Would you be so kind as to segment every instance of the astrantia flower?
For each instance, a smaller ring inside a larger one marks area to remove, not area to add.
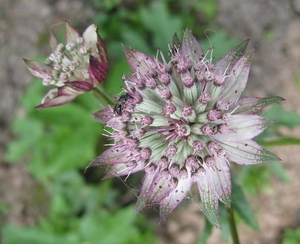
[[[220,228],[218,205],[219,201],[230,207],[231,203],[231,187],[230,164],[232,162],[242,165],[250,165],[279,160],[279,158],[259,145],[251,139],[261,133],[271,122],[257,114],[263,108],[273,103],[281,101],[280,97],[263,98],[251,97],[240,98],[247,82],[253,51],[245,53],[248,40],[241,43],[231,50],[215,63],[212,62],[211,51],[204,53],[201,47],[190,31],[185,30],[182,43],[178,42],[178,37],[174,36],[174,42],[169,52],[171,61],[167,63],[161,54],[162,62],[156,58],[148,56],[132,48],[124,47],[125,54],[133,73],[124,77],[125,89],[125,95],[121,96],[114,109],[109,107],[95,113],[95,117],[111,129],[110,137],[114,141],[113,146],[95,159],[89,166],[111,166],[105,177],[127,176],[138,171],[145,172],[136,207],[137,212],[156,204],[160,205],[160,213],[163,218],[169,214],[185,197],[194,182],[198,187],[203,206],[203,211],[211,223]]]
[[[46,61],[46,64],[34,61],[24,60],[28,68],[33,75],[42,79],[45,86],[56,86],[56,88],[50,90],[37,108],[41,108],[57,106],[65,104],[73,100],[79,95],[91,90],[99,84],[104,81],[108,70],[106,48],[104,43],[97,32],[97,28],[94,24],[89,26],[84,32],[81,37],[78,32],[66,22],[65,25],[65,43],[60,43],[55,35],[51,31],[50,44],[51,50],[52,52]]]

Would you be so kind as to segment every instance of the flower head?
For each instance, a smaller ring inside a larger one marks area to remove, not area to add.
[[[169,52],[171,61],[167,63],[161,53],[161,61],[128,47],[124,47],[125,54],[133,73],[124,77],[125,89],[125,94],[117,103],[117,111],[109,107],[95,113],[95,117],[112,129],[110,136],[115,144],[94,160],[90,165],[95,166],[111,165],[106,177],[127,176],[138,171],[145,172],[136,207],[137,212],[156,204],[160,205],[160,213],[162,217],[167,216],[186,196],[193,184],[197,184],[203,205],[203,211],[214,226],[220,227],[218,208],[219,200],[228,206],[231,206],[231,187],[230,162],[245,165],[250,165],[279,160],[279,158],[259,145],[251,139],[261,133],[271,122],[257,114],[263,108],[273,103],[281,101],[280,97],[263,98],[251,97],[240,98],[247,82],[253,51],[245,53],[248,40],[241,43],[227,53],[217,62],[212,63],[211,50],[204,53],[201,47],[189,30],[185,30],[182,42],[174,43]],[[174,40],[179,39],[175,36]]]
[[[45,64],[36,61],[24,60],[30,72],[37,77],[43,79],[43,85],[47,86],[49,85],[57,87],[50,90],[37,108],[41,108],[57,106],[65,104],[73,100],[79,95],[91,90],[105,80],[108,68],[107,61],[108,63],[105,44],[101,38],[97,33],[97,28],[94,24],[89,26],[84,32],[81,37],[78,32],[66,22],[65,25],[65,43],[59,43],[58,38],[51,31],[50,44],[52,53],[50,55],[47,59]]]

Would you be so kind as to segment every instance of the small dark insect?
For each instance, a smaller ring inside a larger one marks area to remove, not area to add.
[[[119,98],[114,108],[114,113],[118,115],[122,115],[122,113],[123,107],[127,100],[131,98],[133,98],[128,94],[127,93],[123,95],[119,97]]]
[[[200,162],[201,163],[203,163],[203,158],[201,156],[197,155],[196,156],[196,160]]]

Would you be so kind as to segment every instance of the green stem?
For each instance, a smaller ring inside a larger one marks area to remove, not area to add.
[[[112,98],[113,97],[109,95],[102,86],[98,86],[100,87],[95,87],[93,90],[97,97],[98,97],[101,104],[102,105],[107,106],[107,104],[114,104],[115,102],[116,101]]]
[[[228,221],[230,226],[230,228],[232,239],[234,244],[238,244],[240,243],[239,241],[236,225],[233,213],[233,209],[226,208]]]

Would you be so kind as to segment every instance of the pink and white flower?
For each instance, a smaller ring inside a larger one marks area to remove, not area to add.
[[[51,89],[43,99],[41,103],[37,108],[43,108],[57,106],[65,104],[73,100],[79,95],[91,90],[104,81],[108,70],[108,64],[106,48],[104,42],[98,34],[96,25],[90,25],[84,32],[82,36],[71,26],[66,21],[65,26],[65,43],[59,43],[58,38],[51,31],[50,44],[52,53],[50,55],[47,59],[45,64],[36,61],[24,60],[30,72],[35,76],[42,79],[45,86],[55,86],[55,88]]]
[[[105,177],[111,177],[128,176],[138,171],[144,171],[145,173],[136,206],[136,213],[156,204],[160,205],[160,213],[163,218],[172,212],[177,205],[184,199],[193,184],[197,185],[203,206],[203,211],[211,223],[220,228],[218,209],[219,200],[230,208],[231,204],[231,183],[230,162],[242,165],[250,165],[278,161],[279,158],[256,143],[253,138],[261,133],[271,122],[257,113],[268,105],[282,101],[280,97],[261,98],[253,97],[240,97],[246,85],[250,68],[253,51],[246,52],[247,45],[249,40],[244,41],[228,52],[217,62],[213,63],[211,50],[205,53],[195,38],[189,30],[185,30],[181,44],[175,34],[173,46],[169,50],[171,61],[167,63],[161,52],[161,61],[155,58],[128,47],[124,47],[125,54],[133,73],[123,78],[125,86],[124,91],[126,95],[117,104],[118,114],[113,108],[109,107],[95,113],[95,118],[112,130],[110,137],[114,141],[113,146],[92,161],[89,166],[111,166]]]

